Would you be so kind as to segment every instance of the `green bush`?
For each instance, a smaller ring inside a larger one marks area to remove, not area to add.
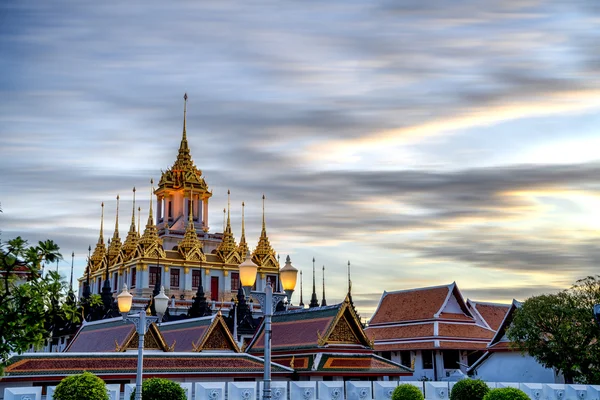
[[[450,396],[450,400],[482,400],[487,393],[489,392],[489,388],[485,382],[479,379],[475,380],[471,379],[464,379],[457,382],[453,387]]]
[[[530,400],[526,393],[521,390],[514,388],[499,388],[497,389],[492,389],[484,396],[483,400]]]
[[[392,394],[391,400],[424,400],[424,397],[422,393],[417,387],[410,384],[401,384],[395,388]]]
[[[81,373],[83,374],[69,376],[65,378],[59,383],[55,389],[53,397],[54,400],[79,400],[83,399],[90,400],[109,400],[108,392],[104,381],[95,375],[88,372]]]
[[[162,378],[151,378],[144,381],[142,385],[142,396],[143,400],[188,400],[184,390],[178,383]],[[134,400],[135,392],[135,388],[131,394],[130,400]]]

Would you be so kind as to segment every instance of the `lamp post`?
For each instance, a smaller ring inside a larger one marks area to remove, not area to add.
[[[274,294],[270,282],[267,282],[265,292],[251,291],[251,287],[255,284],[258,266],[252,262],[250,253],[248,252],[246,259],[243,263],[239,265],[240,281],[246,292],[247,297],[250,294],[258,300],[264,315],[265,326],[264,347],[264,366],[263,389],[263,400],[271,400],[271,395],[271,322],[274,306],[286,298],[286,294],[278,293]],[[289,297],[295,288],[295,273],[292,286],[290,286],[292,272],[289,268],[285,279],[283,273],[281,276],[282,284],[287,293],[289,289]],[[292,266],[290,261],[289,265],[297,274],[297,270]],[[282,268],[281,272],[285,272]]]
[[[154,297],[155,309],[158,316],[147,316],[145,311],[141,310],[138,314],[128,314],[131,309],[133,296],[128,291],[125,283],[122,291],[117,297],[119,310],[123,315],[123,321],[134,323],[138,336],[138,354],[136,380],[136,385],[135,400],[142,400],[142,381],[143,359],[144,336],[152,322],[160,321],[166,310],[168,305],[168,298],[164,292],[164,287],[161,287],[160,294]]]

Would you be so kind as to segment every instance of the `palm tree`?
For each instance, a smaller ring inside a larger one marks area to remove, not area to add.
[[[48,240],[38,242],[38,246],[36,246],[36,251],[38,255],[38,265],[42,267],[42,275],[43,273],[43,264],[50,264],[58,261],[63,259],[62,255],[59,251],[59,246],[52,240],[48,239]]]

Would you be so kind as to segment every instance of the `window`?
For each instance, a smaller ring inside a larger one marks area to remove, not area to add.
[[[266,280],[266,282],[270,282],[272,289],[273,287],[273,292],[276,292],[278,288],[277,285],[277,275],[267,275]]]
[[[136,286],[136,277],[137,269],[138,268],[135,267],[131,268],[131,288],[135,288]]]
[[[192,288],[196,289],[199,287],[200,283],[201,275],[201,271],[196,269],[195,269],[193,270],[192,271]]]
[[[391,360],[392,358],[391,351],[385,351],[381,353],[381,357],[386,358],[384,359]]]
[[[430,350],[423,350],[421,353],[422,357],[423,369],[433,369],[433,352]]]
[[[161,276],[160,277],[161,271],[160,267],[156,266],[152,266],[150,267],[149,268],[149,286],[154,286],[157,282],[157,280],[160,280]]]
[[[445,350],[442,352],[443,356],[444,369],[458,369],[461,367],[458,363],[460,360],[459,350]]]
[[[231,290],[233,291],[237,291],[239,288],[240,283],[239,278],[239,273],[235,272],[232,272],[231,275]]]
[[[411,352],[409,351],[400,351],[400,364],[401,364],[410,368],[411,368]]]
[[[113,275],[113,291],[117,291],[118,287],[118,272],[114,272]]]
[[[171,269],[170,282],[170,288],[179,288],[180,282],[180,270],[178,269]]]
[[[101,278],[98,278],[97,285],[97,294],[100,294],[101,292]]]
[[[168,203],[168,218],[172,218],[172,204],[170,200]]]

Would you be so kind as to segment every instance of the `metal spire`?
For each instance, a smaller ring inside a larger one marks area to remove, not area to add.
[[[303,308],[304,308],[303,297],[303,274],[301,269],[300,274],[300,301],[299,306]]]
[[[134,186],[133,188],[133,207],[132,214],[131,225],[130,230],[134,232],[135,232],[135,194],[136,190]]]
[[[322,307],[327,305],[325,294],[325,268],[324,264],[322,268],[323,274],[323,295],[322,299],[321,304]]]
[[[70,290],[72,293],[73,289],[73,276],[74,258],[74,252],[72,252],[72,262],[71,266],[70,281]]]
[[[137,226],[138,237],[140,234],[141,218],[141,207],[138,207],[138,228]]]
[[[310,304],[309,305],[310,308],[319,307],[319,304],[316,293],[316,289],[315,270],[315,259],[313,256],[313,287]]]

